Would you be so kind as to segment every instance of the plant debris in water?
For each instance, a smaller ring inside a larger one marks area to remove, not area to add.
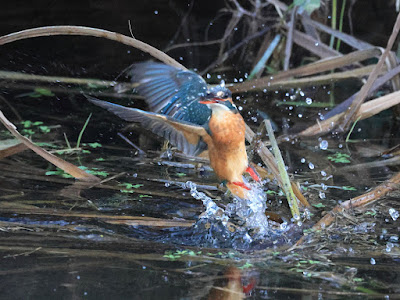
[[[228,1],[222,36],[211,42],[217,45],[217,52],[202,71],[210,82],[219,83],[222,78],[235,94],[234,100],[249,125],[247,135],[252,162],[269,166],[272,175],[264,174],[263,186],[248,183],[252,188],[249,199],[234,198],[216,186],[216,179],[203,159],[178,156],[169,150],[162,156],[156,143],[139,128],[127,135],[136,147],[131,148],[115,138],[123,128],[109,116],[88,116],[90,108],[77,103],[81,91],[115,98],[115,89],[126,93],[116,95],[133,101],[132,106],[144,108],[141,100],[128,92],[133,88],[132,83],[89,79],[42,76],[1,70],[0,75],[5,83],[12,83],[0,98],[1,120],[8,130],[0,133],[0,232],[4,287],[19,281],[20,287],[5,294],[25,292],[30,282],[21,273],[28,272],[41,289],[35,295],[57,297],[61,286],[74,287],[74,295],[94,295],[99,280],[129,286],[143,298],[152,298],[151,290],[158,290],[158,294],[202,298],[213,294],[207,289],[220,279],[218,273],[230,283],[240,287],[234,291],[243,296],[252,277],[257,283],[251,293],[258,298],[307,296],[317,298],[364,297],[394,298],[400,291],[392,276],[398,276],[399,244],[398,162],[396,148],[399,144],[398,113],[395,108],[399,103],[398,66],[382,71],[382,62],[392,60],[397,64],[392,47],[400,27],[400,20],[396,21],[383,53],[376,47],[344,32],[345,12],[355,7],[356,2],[339,7],[332,1],[332,8],[319,1],[295,1],[291,6],[279,1],[270,2],[256,1],[244,5],[237,1]],[[303,212],[302,224],[291,222],[289,208],[278,186],[283,186],[268,150],[269,143],[261,126],[267,114],[276,122],[277,140],[289,172],[299,185],[295,189],[302,190],[312,206]],[[61,26],[36,30],[0,38],[1,45],[25,37],[71,33],[107,37],[144,49],[139,40],[92,28]],[[146,46],[150,54],[169,64],[183,68],[184,57],[178,62],[153,48]],[[197,44],[189,45],[180,30],[175,38],[186,43],[170,47],[170,53],[182,46],[193,49]],[[109,298],[121,296],[118,289],[106,287]],[[54,274],[51,289],[42,285],[49,281],[41,274]],[[126,282],[127,278],[145,278],[146,282]],[[209,25],[208,33],[214,36],[213,27],[218,18]],[[378,154],[367,156],[363,153],[376,148]],[[28,147],[45,159],[35,157]],[[313,63],[305,62],[304,57],[312,58]],[[329,26],[314,16],[318,14]],[[368,76],[366,84],[359,80]],[[326,114],[327,107],[335,107]],[[362,88],[355,94],[354,87]]]

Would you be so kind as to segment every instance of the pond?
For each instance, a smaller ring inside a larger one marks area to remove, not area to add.
[[[100,178],[101,182],[80,182],[28,149],[3,158],[1,150],[18,143],[4,127],[0,128],[0,255],[2,299],[244,299],[397,299],[400,290],[399,209],[399,193],[396,188],[372,204],[336,213],[331,225],[315,230],[312,226],[339,204],[370,191],[398,173],[398,149],[400,139],[398,112],[393,108],[357,122],[347,133],[285,139],[312,125],[333,107],[361,89],[363,82],[354,77],[317,84],[280,84],[235,93],[234,87],[247,80],[252,68],[246,53],[228,51],[246,38],[243,23],[238,22],[237,29],[243,35],[230,40],[225,45],[229,58],[214,64],[221,48],[184,47],[166,52],[183,65],[202,73],[209,84],[233,84],[233,99],[245,121],[256,132],[263,132],[263,120],[268,117],[274,122],[281,152],[289,173],[311,205],[308,209],[302,208],[301,224],[293,223],[287,201],[276,180],[266,178],[258,188],[266,204],[269,217],[267,233],[261,237],[238,216],[230,216],[228,226],[215,215],[206,215],[203,201],[210,200],[226,211],[235,201],[215,175],[206,158],[185,156],[155,135],[88,102],[83,93],[134,108],[147,109],[146,102],[134,93],[124,70],[135,62],[149,60],[150,56],[128,46],[105,39],[81,36],[56,36],[27,39],[0,46],[0,109],[22,134],[44,149]],[[106,29],[130,36],[128,19],[136,38],[162,49],[178,44],[202,40],[206,31],[210,40],[223,34],[230,15],[213,20],[225,4],[222,0],[214,3],[147,2],[141,6],[133,2],[121,1],[120,6],[86,1],[80,5],[52,4],[43,2],[30,7],[10,7],[4,18],[19,24],[4,23],[1,33],[6,34],[33,27],[51,25],[83,25]],[[255,165],[266,166],[252,144],[247,142],[248,157]],[[294,70],[310,54],[300,50],[291,58]],[[273,57],[266,71],[279,75],[281,58]],[[388,84],[372,94],[377,98],[392,91]],[[264,132],[260,137],[266,147],[271,147]],[[377,64],[374,56],[362,65]],[[264,20],[271,27],[274,21],[272,16]],[[394,20],[385,34],[390,35]],[[217,28],[205,27],[211,22]],[[252,47],[261,47],[261,40]],[[276,9],[268,7],[270,15]]]

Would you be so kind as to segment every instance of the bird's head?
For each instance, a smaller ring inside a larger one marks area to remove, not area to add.
[[[213,111],[222,109],[223,110],[230,110],[236,112],[237,112],[237,109],[235,105],[232,100],[232,95],[231,91],[224,86],[218,85],[208,90],[205,96],[201,99],[200,99],[199,103],[207,105]]]

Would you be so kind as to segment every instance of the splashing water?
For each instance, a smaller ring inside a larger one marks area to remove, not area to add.
[[[222,208],[218,207],[216,203],[209,197],[204,193],[197,190],[197,188],[196,184],[190,181],[186,181],[186,188],[190,189],[191,196],[198,200],[201,200],[206,210],[205,211],[200,218],[214,218],[214,219],[222,221],[223,224],[226,225],[229,219],[225,212]]]
[[[239,249],[249,248],[251,244],[274,243],[279,239],[282,233],[291,229],[290,225],[282,227],[269,220],[265,214],[266,204],[266,195],[257,183],[251,184],[247,182],[244,183],[252,189],[248,193],[248,199],[242,199],[237,197],[233,198],[232,203],[228,204],[225,210],[219,207],[212,199],[202,192],[199,192],[195,183],[188,181],[184,186],[189,189],[194,198],[202,201],[206,211],[202,213],[194,228],[193,239],[197,239],[197,244],[215,247],[231,247]]]
[[[226,210],[232,215],[236,214],[240,218],[245,221],[245,226],[249,229],[255,230],[255,238],[262,237],[271,232],[268,219],[265,214],[266,206],[266,196],[260,188],[257,183],[251,184],[246,182],[244,183],[252,189],[248,193],[248,199],[242,199],[235,196],[233,203],[229,204]]]

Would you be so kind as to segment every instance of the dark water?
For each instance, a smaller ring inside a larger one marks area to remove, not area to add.
[[[43,146],[49,150],[67,149],[64,132],[73,147],[89,113],[94,112],[82,138],[83,148],[91,153],[79,151],[56,154],[69,162],[89,168],[103,179],[117,176],[99,186],[77,184],[73,179],[45,172],[56,171],[55,167],[28,150],[0,161],[0,299],[206,299],[211,289],[230,265],[240,270],[244,284],[257,280],[250,299],[398,299],[400,282],[399,221],[395,214],[400,209],[398,193],[394,192],[375,204],[337,216],[336,222],[327,229],[310,235],[302,246],[292,251],[286,250],[323,215],[339,203],[361,194],[391,177],[399,168],[395,165],[370,166],[365,163],[382,161],[381,152],[399,143],[398,126],[392,112],[384,112],[375,117],[358,123],[355,127],[349,143],[335,137],[313,138],[280,145],[286,163],[312,205],[312,218],[304,221],[304,228],[295,228],[249,245],[240,250],[234,242],[236,235],[228,232],[220,232],[218,224],[197,222],[205,207],[182,185],[187,181],[194,182],[222,207],[232,200],[219,190],[216,177],[204,161],[187,159],[161,149],[162,144],[140,129],[125,130],[126,124],[115,117],[88,104],[80,92],[86,88],[60,83],[51,84],[23,81],[1,80],[1,95],[9,102],[0,101],[0,108],[7,117],[36,142],[49,143]],[[127,20],[131,20],[135,37],[163,49],[173,37],[190,3],[180,2],[146,2],[139,4],[132,1],[85,1],[77,5],[38,1],[34,5],[10,7],[2,12],[1,34],[36,26],[69,24],[94,26],[129,35]],[[42,75],[114,80],[129,64],[149,58],[135,50],[111,41],[86,37],[50,37],[21,41],[0,47],[0,70]],[[243,94],[237,101],[248,124],[256,130],[261,121],[260,112],[267,112],[281,129],[285,123],[292,129],[311,125],[320,109],[276,105],[277,100],[289,100],[294,91]],[[224,3],[194,3],[194,14],[176,42],[202,36],[205,27]],[[215,58],[215,48],[204,50],[195,47],[190,50],[177,50],[170,54],[188,67],[204,68]],[[306,88],[304,97],[328,101],[330,91],[339,99],[345,99],[362,85],[353,81],[342,83],[333,90],[328,86]],[[288,208],[276,185],[271,183],[267,204],[270,210],[289,219]],[[213,81],[219,74],[229,82],[244,75],[239,69],[213,72]],[[105,92],[116,97],[107,99],[144,108],[143,99],[124,100],[111,89]],[[142,156],[117,136],[121,131],[147,152]],[[52,90],[55,95],[36,97],[32,90],[39,87]],[[20,122],[18,115],[24,120],[39,121],[44,123],[25,127]],[[0,145],[12,137],[0,130]],[[218,27],[211,34],[218,36],[225,27]],[[215,239],[213,243],[203,237],[211,234]],[[90,143],[101,143],[100,148]]]

